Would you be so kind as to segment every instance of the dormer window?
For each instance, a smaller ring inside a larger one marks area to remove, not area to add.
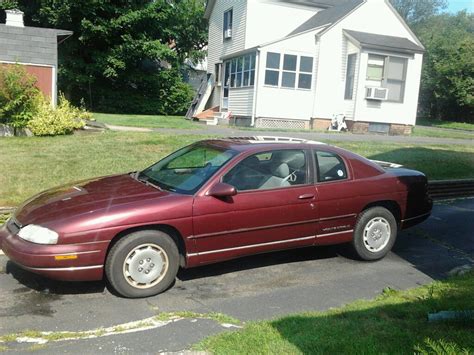
[[[233,9],[230,9],[224,12],[223,27],[223,36],[224,40],[227,40],[232,38],[233,23]]]

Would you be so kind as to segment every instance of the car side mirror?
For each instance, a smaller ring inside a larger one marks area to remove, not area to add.
[[[219,198],[235,196],[237,193],[237,191],[235,187],[231,185],[224,183],[220,182],[211,187],[207,194],[207,195]]]

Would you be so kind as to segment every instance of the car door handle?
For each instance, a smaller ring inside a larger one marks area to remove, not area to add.
[[[312,199],[316,196],[313,194],[302,194],[304,195],[300,195],[298,198],[302,200],[308,199]]]

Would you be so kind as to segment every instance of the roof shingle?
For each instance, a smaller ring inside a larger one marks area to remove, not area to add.
[[[371,48],[391,50],[401,51],[416,52],[424,52],[424,48],[414,43],[406,38],[385,35],[381,35],[370,33],[354,31],[345,29],[344,32],[356,41],[361,45],[365,47]]]
[[[348,0],[340,2],[343,3],[319,12],[309,19],[304,23],[289,34],[289,36],[295,35],[300,33],[314,29],[322,26],[332,24],[338,21],[348,14],[357,7],[365,1],[363,0]]]

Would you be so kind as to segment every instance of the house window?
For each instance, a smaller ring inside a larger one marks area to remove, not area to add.
[[[290,88],[311,89],[313,65],[313,58],[311,57],[286,54],[282,55],[278,53],[267,52],[265,79],[265,85],[274,86],[279,86],[285,88]]]
[[[266,66],[265,81],[265,85],[278,86],[279,84],[280,57],[280,54],[276,53],[273,53],[269,52],[268,54],[267,52]]]
[[[380,81],[382,81],[384,72],[385,60],[386,57],[377,55],[369,55],[367,73],[367,80]]]
[[[376,81],[380,81],[381,86],[388,89],[388,101],[403,103],[404,100],[406,76],[408,61],[406,58],[396,57],[391,56],[369,55],[367,74],[367,80]]]
[[[298,57],[295,55],[291,55],[285,54],[284,57],[283,63],[282,82],[281,86],[284,87],[289,88],[293,88],[295,87],[296,79],[296,75],[297,61]]]
[[[388,57],[388,65],[386,73],[386,78],[384,83],[384,87],[388,88],[388,101],[399,102],[403,102],[404,98],[405,90],[406,75],[407,65],[407,59],[398,57]]]
[[[215,81],[217,85],[220,85],[221,83],[222,77],[221,79],[222,63],[216,63],[215,66]]]
[[[230,74],[228,78],[226,74],[227,80],[230,79],[230,83],[226,81],[226,84],[232,88],[249,87],[254,85],[255,76],[256,53],[251,54],[235,58],[228,62],[226,62],[226,70],[230,69]]]
[[[313,68],[313,58],[311,57],[301,56],[300,59],[300,68],[299,73],[298,88],[303,89],[311,89],[312,76]]]
[[[353,95],[355,76],[356,63],[357,59],[357,55],[358,54],[355,53],[348,55],[347,62],[346,76],[345,91],[345,100],[351,100],[353,99]]]
[[[232,37],[233,21],[233,9],[230,9],[224,12],[223,25],[223,36],[224,40],[233,38]]]

